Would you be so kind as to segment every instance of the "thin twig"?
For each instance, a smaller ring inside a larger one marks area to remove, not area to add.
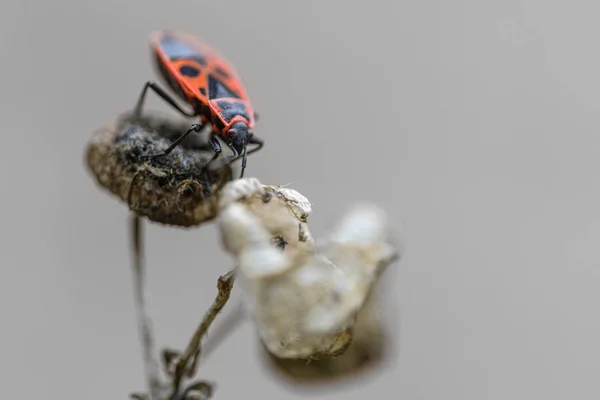
[[[201,342],[202,338],[209,328],[216,317],[229,300],[235,279],[235,269],[218,278],[218,293],[212,305],[200,323],[181,358],[178,360],[173,377],[173,391],[172,398],[175,398],[179,392],[179,387],[184,376],[189,377],[193,376],[196,371],[197,362],[200,357],[201,347]]]
[[[137,214],[133,213],[130,220],[131,228],[131,235],[133,251],[133,281],[134,299],[139,329],[139,333],[141,338],[145,372],[148,388],[148,392],[149,400],[160,400],[161,388],[159,373],[159,363],[155,349],[154,338],[151,319],[147,304],[148,295],[145,280],[145,273],[143,253],[143,243],[142,222],[140,218]]]

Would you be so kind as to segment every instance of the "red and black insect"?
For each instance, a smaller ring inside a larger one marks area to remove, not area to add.
[[[192,36],[180,31],[166,30],[153,33],[151,37],[151,45],[156,67],[164,80],[175,94],[191,106],[192,111],[186,111],[163,89],[153,81],[147,81],[141,93],[135,111],[139,116],[148,88],[152,90],[165,101],[182,114],[188,117],[200,117],[200,124],[194,123],[164,151],[143,156],[149,158],[167,155],[190,134],[194,132],[200,132],[208,123],[212,127],[208,143],[215,153],[212,162],[223,151],[217,136],[221,138],[233,152],[232,162],[242,157],[241,179],[246,166],[247,155],[260,150],[265,142],[253,135],[252,129],[257,116],[252,107],[249,98],[235,69],[218,53],[207,44]],[[249,144],[257,145],[249,151],[245,150]]]

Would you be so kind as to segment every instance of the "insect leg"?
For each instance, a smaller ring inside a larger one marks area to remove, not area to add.
[[[264,143],[260,139],[256,139],[252,138],[248,143],[254,144],[258,144],[258,148],[248,151],[247,151],[245,146],[241,155],[233,146],[229,145],[230,148],[234,154],[226,162],[231,163],[237,161],[241,156],[242,160],[242,163],[240,175],[239,179],[243,178],[246,166],[247,160],[247,155],[251,154],[251,153],[256,151],[262,147]]]
[[[182,114],[190,118],[195,116],[198,114],[195,112],[190,112],[185,110],[178,105],[171,95],[170,95],[163,89],[159,85],[152,81],[147,81],[142,90],[134,111],[134,115],[138,116],[141,114],[141,110],[144,103],[147,92],[148,89],[152,89],[155,93],[171,106]]]
[[[214,152],[215,153],[210,161],[205,166],[202,171],[203,176],[206,183],[206,189],[205,191],[208,196],[212,192],[208,172],[208,168],[209,164],[215,160],[222,152],[222,148],[220,143],[213,133],[211,135],[208,143]]]
[[[264,145],[264,141],[261,139],[255,136],[253,136],[249,141],[248,143],[250,144],[254,144],[257,146],[248,152],[248,155],[253,153],[261,149]]]
[[[209,140],[209,143],[215,153],[212,159],[210,160],[212,161],[217,158],[220,153],[221,155],[222,149],[221,144],[214,134],[212,134]]]
[[[257,146],[251,150],[247,151],[245,147],[241,155],[237,153],[237,152],[231,145],[230,148],[234,151],[234,155],[227,162],[233,162],[242,157],[242,166],[240,175],[240,179],[243,178],[246,166],[247,160],[247,156],[261,149],[264,145],[264,141],[254,136],[249,140],[248,144],[253,144]]]
[[[194,132],[198,132],[202,130],[203,126],[198,124],[192,124],[188,130],[180,136],[166,149],[160,152],[152,154],[144,155],[140,156],[143,158],[152,158],[164,156],[168,154],[176,147],[190,134]]]

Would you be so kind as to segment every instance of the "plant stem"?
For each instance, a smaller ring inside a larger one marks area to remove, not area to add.
[[[235,269],[218,278],[218,294],[210,308],[200,323],[181,358],[178,361],[175,370],[173,380],[173,398],[177,395],[181,381],[184,377],[192,377],[195,373],[198,359],[200,358],[201,346],[201,342],[202,338],[213,322],[216,317],[229,300],[235,278]]]
[[[141,219],[137,214],[132,213],[130,223],[133,252],[133,280],[134,302],[136,310],[136,315],[142,346],[142,353],[144,361],[145,375],[147,382],[149,400],[160,400],[161,392],[161,387],[159,375],[159,363],[157,359],[157,353],[155,350],[154,338],[151,320],[147,302],[148,297],[147,286],[145,280],[145,273],[143,253],[143,228]]]

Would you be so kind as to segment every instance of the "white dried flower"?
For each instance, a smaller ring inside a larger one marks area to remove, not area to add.
[[[315,358],[343,353],[350,343],[357,315],[365,304],[380,274],[397,256],[397,251],[387,241],[386,215],[377,207],[365,205],[352,208],[330,236],[323,253],[316,249],[306,223],[310,210],[310,202],[295,190],[266,186],[276,196],[269,201],[227,203],[220,211],[219,224],[224,246],[236,260],[238,265],[238,278],[246,299],[246,305],[256,325],[261,339],[270,352],[279,358]],[[286,243],[284,252],[272,245],[272,238],[275,233],[283,235],[282,240]],[[297,232],[289,227],[299,226]]]
[[[222,189],[220,193],[219,203],[219,207],[223,208],[233,203],[256,194],[263,194],[265,191],[265,187],[255,178],[244,178],[228,182]]]

